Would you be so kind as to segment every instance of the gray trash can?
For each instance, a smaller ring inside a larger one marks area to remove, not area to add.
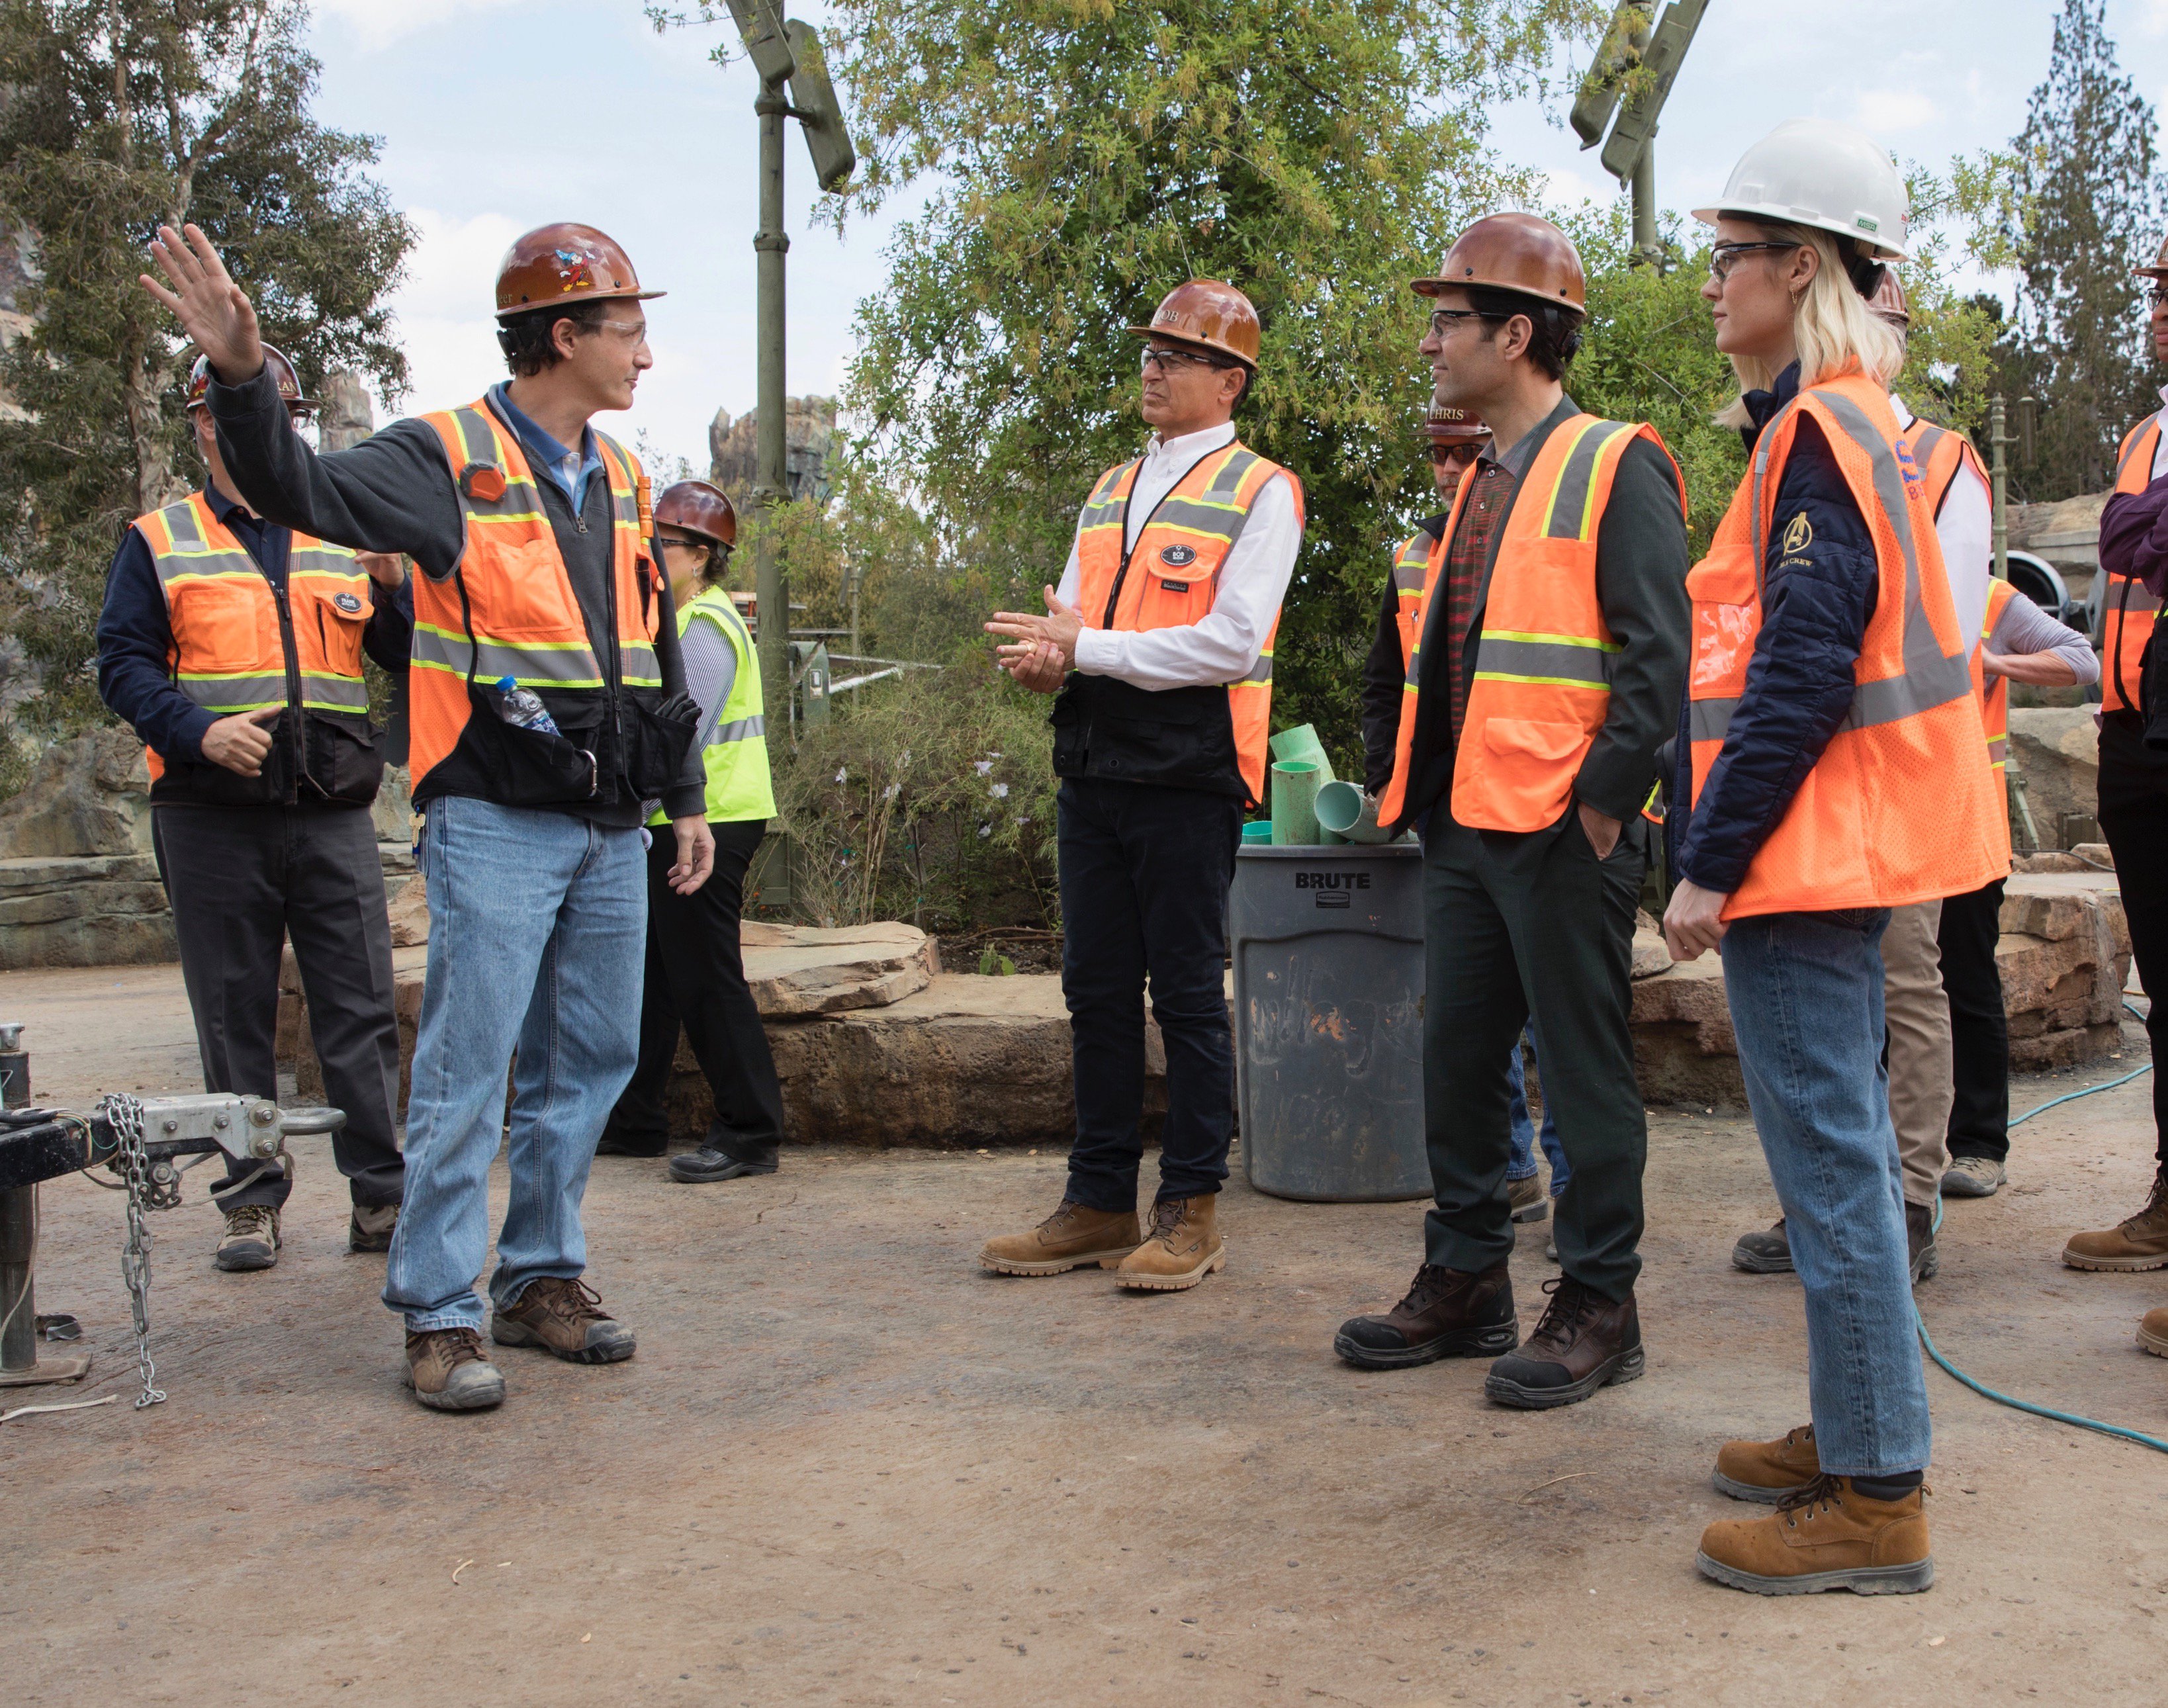
[[[1381,1201],[1427,1197],[1432,1191],[1423,1140],[1421,1025],[1425,982],[1420,846],[1407,844],[1284,846],[1247,843],[1240,848],[1230,900],[1238,1103],[1246,1175],[1253,1187],[1276,1196],[1318,1201]]]

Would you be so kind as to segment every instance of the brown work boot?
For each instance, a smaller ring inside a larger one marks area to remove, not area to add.
[[[1782,1440],[1772,1442],[1735,1440],[1726,1443],[1719,1451],[1712,1482],[1717,1490],[1735,1498],[1765,1504],[1777,1504],[1785,1496],[1814,1482],[1821,1474],[1812,1424],[1791,1430]]]
[[[599,1308],[599,1296],[578,1278],[545,1277],[529,1282],[511,1305],[497,1307],[491,1321],[491,1339],[501,1345],[536,1347],[566,1361],[588,1365],[630,1359],[637,1347],[634,1333]]]
[[[281,1244],[279,1210],[270,1206],[245,1205],[224,1212],[224,1233],[214,1255],[215,1266],[224,1271],[242,1272],[266,1270],[275,1265]]]
[[[1055,1212],[1030,1231],[990,1239],[979,1255],[980,1266],[991,1272],[1027,1276],[1052,1276],[1094,1264],[1113,1269],[1137,1248],[1141,1239],[1136,1211],[1101,1211],[1065,1198]]]
[[[502,1403],[506,1387],[502,1375],[486,1359],[477,1332],[469,1327],[407,1333],[405,1342],[407,1367],[405,1381],[421,1404],[435,1409],[460,1410],[492,1408]]]
[[[2138,1331],[2139,1344],[2144,1350],[2158,1356],[2168,1357],[2168,1307],[2160,1307],[2149,1311],[2142,1320]]]
[[[1118,1286],[1139,1291],[1179,1291],[1196,1286],[1208,1274],[1225,1265],[1225,1246],[1216,1230],[1216,1192],[1182,1199],[1166,1199],[1155,1202],[1145,1241],[1118,1265],[1116,1275]]]
[[[2068,1240],[2062,1260],[2069,1266],[2087,1270],[2142,1271],[2168,1267],[2168,1164],[2159,1169],[2144,1208],[2112,1230],[2077,1233]]]
[[[348,1233],[350,1253],[389,1252],[401,1206],[393,1204],[374,1206],[354,1205],[352,1211]]]
[[[1549,1212],[1549,1201],[1539,1174],[1520,1179],[1508,1179],[1506,1186],[1511,1220],[1517,1223],[1539,1222],[1546,1218]]]
[[[1898,1501],[1875,1500],[1854,1490],[1848,1477],[1825,1476],[1782,1498],[1776,1512],[1762,1519],[1717,1520],[1706,1529],[1695,1563],[1705,1575],[1727,1586],[1768,1595],[1811,1594],[1839,1588],[1868,1594],[1917,1593],[1932,1586],[1934,1573],[1923,1509],[1923,1490],[1916,1488]]]
[[[1544,1409],[1584,1400],[1604,1385],[1633,1381],[1644,1373],[1645,1359],[1634,1296],[1616,1302],[1566,1276],[1544,1284],[1551,1300],[1537,1329],[1522,1347],[1496,1361],[1485,1380],[1485,1392],[1493,1402],[1518,1409]]]
[[[1482,1272],[1464,1272],[1426,1263],[1420,1266],[1405,1297],[1389,1313],[1354,1317],[1342,1325],[1333,1345],[1336,1353],[1352,1365],[1371,1369],[1408,1367],[1449,1356],[1495,1355],[1513,1350],[1519,1339],[1508,1265],[1502,1262]]]

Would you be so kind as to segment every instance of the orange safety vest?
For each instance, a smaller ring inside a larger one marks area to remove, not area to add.
[[[360,721],[365,736],[369,697],[363,675],[363,634],[373,611],[369,579],[351,550],[297,533],[291,534],[286,586],[283,597],[200,492],[133,521],[149,548],[167,606],[171,635],[167,665],[174,686],[197,706],[222,717],[274,706]],[[168,771],[164,757],[146,745],[146,764],[155,787]],[[300,743],[299,717],[291,717],[289,741]],[[221,776],[218,794],[229,798],[236,786]]]
[[[2102,570],[2108,577],[2104,592],[2102,639],[2103,711],[2139,710],[2141,674],[2145,650],[2152,637],[2160,603],[2140,580]],[[2135,494],[2144,491],[2150,484],[2162,429],[2162,414],[2155,414],[2133,427],[2121,443],[2114,491]]]
[[[1689,720],[1693,797],[1697,801],[1723,746],[1762,623],[1762,571],[1781,477],[1802,418],[1820,426],[1875,544],[1879,576],[1877,602],[1861,643],[1852,708],[1726,904],[1722,917],[1892,906],[1973,891],[2007,872],[2006,830],[1992,771],[1977,761],[1985,740],[1979,702],[1971,692],[1969,650],[1958,629],[1927,499],[1884,392],[1855,370],[1805,388],[1762,430],[1751,463],[1704,560],[1687,576],[1692,613]],[[1786,535],[1808,526],[1803,514],[1786,525]]]
[[[1990,479],[1969,440],[1964,435],[1916,416],[1910,426],[1900,431],[1924,486],[1931,517],[1939,519],[1945,501],[1960,469],[1969,465],[1985,486]]]
[[[417,574],[409,710],[412,789],[417,801],[440,793],[474,794],[508,804],[541,804],[585,798],[596,786],[596,767],[579,750],[640,740],[635,732],[598,729],[612,678],[640,705],[659,702],[662,682],[654,644],[660,613],[657,580],[646,542],[651,531],[649,484],[636,459],[611,438],[594,434],[612,497],[612,586],[617,637],[616,658],[598,660],[521,443],[484,400],[422,417],[441,438],[462,507],[466,544],[451,575],[441,581]],[[508,676],[543,698],[570,746],[539,747],[525,730],[509,733],[498,711],[497,682]],[[635,760],[628,772],[659,793],[677,769],[672,759],[663,775],[641,779]]]
[[[1989,765],[1999,795],[2006,791],[2008,680],[1999,675],[1990,676],[1984,669],[1983,658],[2000,621],[2017,591],[2006,580],[1992,579],[1979,645],[1973,650],[1970,666],[1973,689],[1980,706]],[[2007,810],[1995,816],[1994,826],[2006,867],[2011,852]]]
[[[1195,624],[1210,613],[1215,599],[1220,570],[1237,540],[1259,494],[1274,476],[1285,475],[1292,490],[1299,528],[1304,519],[1304,490],[1294,475],[1235,441],[1205,454],[1150,512],[1132,546],[1125,551],[1126,512],[1142,459],[1108,469],[1097,482],[1080,517],[1076,544],[1082,622],[1089,629],[1138,633]],[[1237,776],[1225,778],[1245,790],[1251,804],[1265,801],[1273,644],[1278,618],[1277,610],[1255,667],[1225,690]],[[1103,696],[1108,679],[1071,676],[1068,709],[1057,709],[1056,720],[1079,714],[1073,695],[1081,683],[1087,696]],[[1131,702],[1140,716],[1150,717],[1150,703],[1197,691],[1174,689],[1150,694],[1145,703]],[[1182,775],[1150,778],[1209,787],[1209,777]],[[1111,767],[1092,765],[1092,774],[1121,777],[1119,761]],[[1110,728],[1103,725],[1095,740],[1119,742]],[[1057,771],[1061,768],[1064,745],[1057,740]],[[1214,745],[1208,739],[1198,751],[1209,755]]]
[[[1451,809],[1455,821],[1472,828],[1528,832],[1555,824],[1571,803],[1574,780],[1608,712],[1612,660],[1621,649],[1603,620],[1597,589],[1597,554],[1601,522],[1626,447],[1643,438],[1670,454],[1654,428],[1580,414],[1552,431],[1517,489],[1496,553],[1475,646],[1475,668],[1454,762]],[[1411,637],[1393,774],[1379,804],[1379,825],[1398,827],[1405,815],[1408,778],[1419,710],[1421,649],[1433,595],[1473,480],[1463,480],[1441,538],[1429,544]]]
[[[1427,530],[1421,530],[1400,544],[1394,554],[1391,574],[1396,597],[1396,624],[1405,667],[1411,664],[1419,639],[1422,603],[1430,573],[1430,557],[1435,541]]]

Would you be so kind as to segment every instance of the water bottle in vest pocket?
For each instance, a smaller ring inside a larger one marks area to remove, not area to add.
[[[509,703],[511,697],[494,684],[476,680],[465,684],[473,707],[467,729],[477,737],[478,756],[493,788],[490,798],[510,805],[534,806],[571,804],[592,798],[598,791],[598,767],[591,744],[599,724],[598,712],[592,728],[566,733],[526,726],[513,719],[523,713],[523,707]]]

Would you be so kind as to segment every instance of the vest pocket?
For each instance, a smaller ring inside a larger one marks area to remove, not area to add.
[[[375,800],[385,765],[379,733],[364,716],[352,717],[309,711],[304,716],[303,737],[306,772],[302,790],[304,796],[313,794],[332,802],[365,805]]]
[[[625,698],[633,713],[625,767],[627,777],[641,799],[656,798],[678,783],[686,756],[699,730],[699,705],[688,695],[681,694],[651,704],[646,696],[628,693]]]
[[[1480,742],[1463,741],[1454,788],[1454,814],[1464,821],[1487,828],[1530,833],[1552,825],[1569,804],[1580,757],[1593,740],[1591,733],[1577,723],[1491,716],[1484,719]]]
[[[588,800],[598,793],[598,766],[593,753],[567,736],[507,723],[502,709],[506,697],[492,685],[476,681],[467,685],[471,707],[466,734],[473,738],[476,753],[491,787],[490,798],[505,804],[521,806],[562,804]]]

